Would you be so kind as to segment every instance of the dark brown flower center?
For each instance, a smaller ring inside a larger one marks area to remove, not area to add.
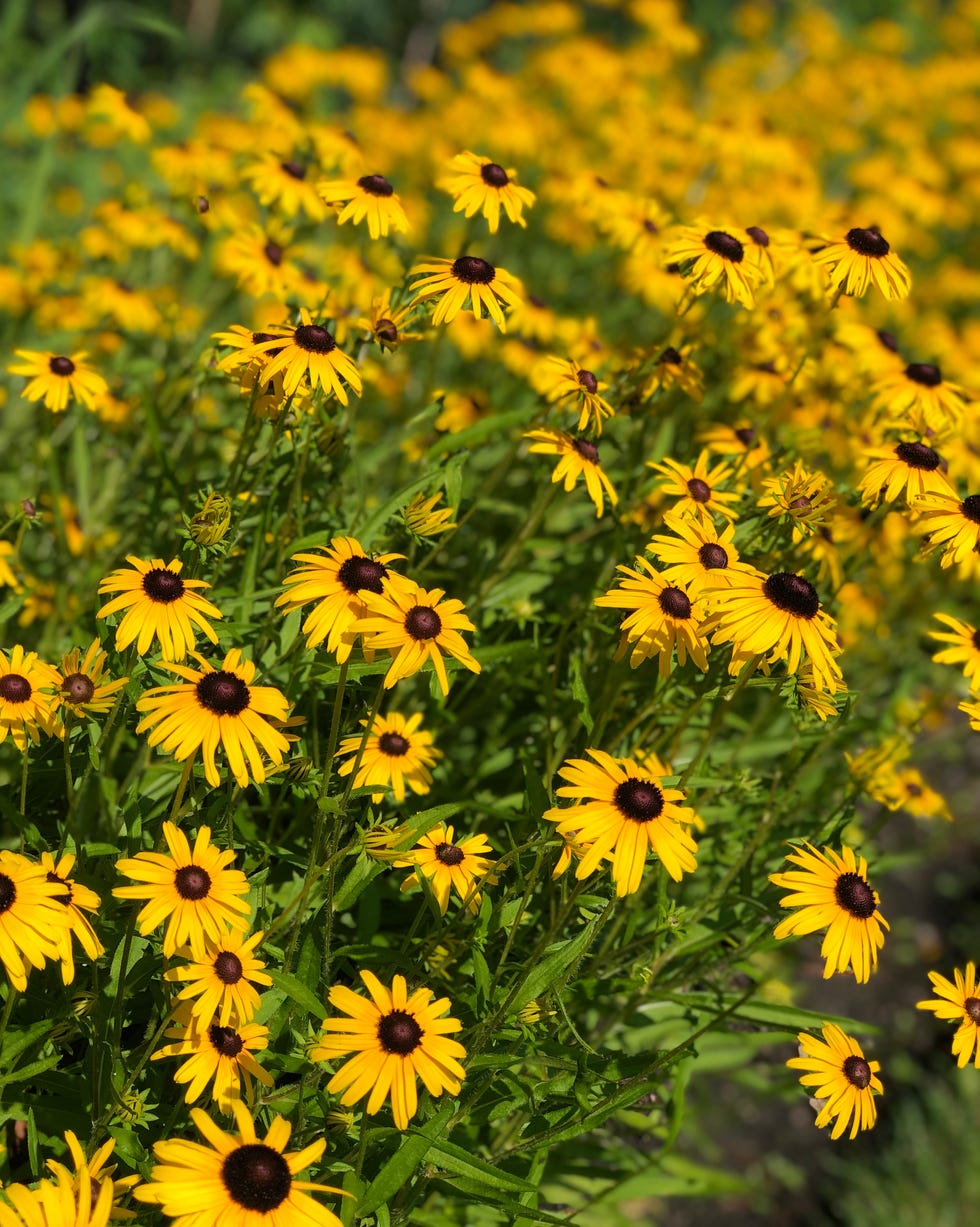
[[[14,673],[9,673],[0,677],[0,698],[7,702],[16,704],[25,703],[30,699],[33,692],[31,685],[27,678],[22,675]]]
[[[494,279],[496,270],[493,265],[477,257],[469,256],[461,256],[454,261],[451,268],[452,275],[456,280],[471,284],[490,284]]]
[[[80,704],[90,702],[95,692],[96,687],[91,678],[79,671],[68,675],[63,679],[60,689],[63,696],[69,703]]]
[[[208,1033],[209,1039],[214,1049],[222,1056],[232,1058],[238,1056],[244,1046],[244,1041],[233,1027],[215,1025],[210,1026]]]
[[[270,240],[265,245],[263,250],[267,260],[272,265],[276,267],[280,266],[282,262],[284,254],[284,250],[281,246]]]
[[[766,231],[757,226],[751,226],[746,229],[746,233],[749,235],[753,242],[762,247],[766,248],[770,245],[770,240]]]
[[[898,353],[899,347],[897,340],[893,334],[886,330],[881,329],[876,332],[877,338],[883,347],[893,353]]]
[[[175,889],[181,898],[190,901],[198,901],[208,896],[212,883],[211,877],[201,866],[189,865],[177,869],[174,876]]]
[[[460,864],[464,859],[464,851],[456,845],[451,843],[442,843],[435,848],[435,856],[440,863],[447,866],[455,866]]]
[[[414,1017],[404,1011],[393,1010],[381,1018],[378,1024],[378,1039],[384,1049],[389,1053],[406,1056],[417,1048],[423,1036],[423,1031]]]
[[[668,346],[660,355],[657,360],[658,364],[681,365],[683,360],[682,356],[678,350],[674,347]]]
[[[69,377],[74,373],[76,368],[74,363],[68,356],[55,356],[49,359],[49,369],[52,374],[61,377]]]
[[[711,487],[703,480],[699,478],[691,478],[686,483],[690,497],[699,503],[704,504],[710,501],[712,494]]]
[[[341,564],[337,574],[338,580],[349,593],[355,595],[362,590],[367,590],[380,595],[383,591],[382,581],[389,573],[382,564],[368,557],[357,555],[347,559]]]
[[[867,1088],[871,1081],[872,1073],[869,1063],[862,1057],[851,1055],[844,1061],[843,1072],[848,1081],[858,1089],[863,1090]]]
[[[690,618],[692,608],[690,600],[684,591],[677,587],[667,586],[658,595],[658,601],[663,613],[673,618],[682,620]]]
[[[407,612],[404,622],[405,628],[411,637],[418,641],[427,641],[437,638],[442,629],[442,620],[434,608],[428,606],[416,605]]]
[[[199,194],[196,199],[196,206],[199,213],[204,214],[208,213],[210,209],[210,203],[208,197]]]
[[[374,330],[376,336],[381,340],[391,345],[397,344],[399,336],[398,329],[394,321],[388,318],[382,318],[376,322]]]
[[[179,574],[166,568],[151,568],[142,576],[142,588],[147,597],[155,603],[168,604],[178,600],[184,595],[185,589],[184,583]]]
[[[712,252],[733,263],[740,263],[744,256],[744,249],[742,244],[738,239],[724,231],[712,231],[705,235],[703,241],[705,246]]]
[[[248,687],[243,680],[233,673],[222,670],[217,670],[205,674],[196,684],[196,692],[199,704],[218,715],[237,716],[249,706],[250,697]]]
[[[938,386],[942,381],[942,375],[939,367],[933,364],[925,363],[911,363],[906,366],[904,373],[908,379],[923,386],[930,387]]]
[[[651,781],[630,777],[616,786],[613,798],[614,804],[623,816],[638,823],[644,823],[659,817],[664,808],[664,798],[660,789]]]
[[[889,253],[890,247],[888,243],[876,229],[854,228],[847,232],[846,241],[851,250],[861,255],[868,257],[882,258]]]
[[[500,188],[507,185],[509,181],[509,177],[505,169],[498,164],[490,162],[482,165],[480,171],[481,177],[486,184],[493,187]]]
[[[357,180],[357,184],[364,192],[375,197],[384,198],[392,196],[394,192],[393,186],[385,177],[375,174],[363,176]]]
[[[768,577],[763,586],[763,591],[768,600],[779,609],[801,618],[811,619],[817,614],[820,604],[816,590],[803,576],[785,572],[774,574]]]
[[[750,447],[755,443],[757,436],[756,430],[750,426],[735,429],[734,433],[736,437],[745,447]]]
[[[980,494],[973,494],[968,496],[962,501],[960,509],[962,513],[966,518],[975,523],[980,524]]]
[[[980,652],[980,629],[978,629],[973,631],[971,638],[971,642],[976,649]]]
[[[70,886],[58,875],[52,871],[46,872],[46,880],[50,883],[58,883],[65,886],[65,892],[50,896],[52,900],[60,903],[64,906],[70,906],[72,899],[72,892]]]
[[[258,1142],[239,1146],[225,1157],[221,1170],[221,1179],[231,1199],[246,1210],[265,1214],[277,1209],[289,1196],[292,1178],[288,1165],[282,1154],[270,1147]]]
[[[280,163],[280,167],[288,176],[301,181],[306,178],[307,171],[305,165],[293,160],[288,160]]]
[[[857,919],[867,920],[874,914],[877,905],[875,900],[874,893],[864,878],[852,871],[839,875],[834,888],[835,898],[839,906]]]
[[[410,742],[402,735],[392,732],[384,732],[379,738],[379,747],[382,753],[394,757],[404,756],[410,750]]]
[[[583,438],[574,438],[572,441],[572,446],[575,451],[586,460],[594,464],[599,464],[599,448],[592,442]]]
[[[577,381],[584,391],[592,396],[597,392],[598,384],[598,380],[593,372],[585,369],[580,369],[576,375]]]
[[[929,471],[933,471],[939,467],[941,459],[937,452],[921,442],[905,442],[897,444],[894,450],[896,457],[912,468]]]
[[[294,332],[294,343],[300,348],[310,353],[327,354],[333,351],[336,347],[335,339],[325,327],[313,324],[305,324],[297,327]]]
[[[244,968],[241,959],[231,951],[220,951],[214,959],[213,968],[216,975],[223,984],[230,985],[237,983],[243,978]]]
[[[17,892],[15,884],[11,878],[6,874],[0,873],[0,914],[6,913],[14,904],[17,898]]]
[[[707,570],[727,568],[729,559],[726,551],[720,544],[709,542],[701,546],[698,551],[698,557],[701,564]]]
[[[980,998],[972,996],[965,999],[963,1005],[965,1014],[975,1025],[980,1025]]]

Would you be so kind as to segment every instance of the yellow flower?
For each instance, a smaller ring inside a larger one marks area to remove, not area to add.
[[[534,193],[516,183],[516,171],[467,151],[452,157],[450,164],[454,174],[439,181],[438,186],[454,197],[453,212],[462,212],[467,219],[480,212],[487,220],[490,233],[494,234],[498,231],[501,206],[511,222],[526,228],[526,222],[522,215],[523,208],[532,206],[536,198]]]
[[[878,910],[879,898],[867,881],[867,862],[845,845],[838,854],[828,847],[821,852],[806,842],[802,848],[794,848],[786,859],[799,869],[770,875],[770,882],[791,892],[780,900],[781,906],[798,909],[778,924],[773,932],[777,940],[790,936],[806,935],[827,928],[820,954],[825,960],[824,979],[850,967],[859,983],[866,983],[877,966],[878,951],[884,944],[884,931],[890,927]]]
[[[70,399],[77,401],[91,410],[97,398],[108,394],[107,382],[86,363],[87,352],[79,352],[68,355],[61,355],[51,352],[16,350],[16,355],[24,361],[9,365],[7,369],[10,373],[31,378],[22,395],[29,401],[43,400],[46,407],[53,413],[65,412]]]
[[[817,1128],[823,1128],[833,1120],[832,1139],[838,1138],[851,1122],[850,1140],[861,1130],[871,1129],[876,1121],[875,1095],[884,1093],[879,1077],[880,1063],[866,1060],[859,1044],[834,1024],[826,1023],[822,1029],[823,1041],[805,1033],[796,1036],[801,1049],[801,1056],[786,1061],[788,1067],[805,1071],[800,1080],[802,1085],[812,1090],[813,1098],[822,1101],[815,1122]]]
[[[451,1004],[448,998],[433,999],[432,990],[419,988],[409,995],[404,977],[396,974],[388,990],[371,971],[361,970],[359,976],[371,995],[369,1000],[340,985],[330,989],[329,1003],[347,1017],[329,1018],[323,1022],[324,1034],[312,1052],[312,1060],[327,1061],[346,1056],[351,1057],[329,1081],[328,1092],[343,1092],[340,1103],[347,1107],[368,1095],[367,1114],[374,1115],[389,1097],[396,1128],[405,1130],[417,1111],[417,1077],[434,1098],[445,1092],[457,1096],[466,1073],[459,1061],[467,1055],[462,1044],[449,1037],[463,1028],[459,1021],[445,1015]]]

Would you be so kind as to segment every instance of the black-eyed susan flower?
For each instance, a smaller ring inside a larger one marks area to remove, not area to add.
[[[33,1189],[15,1183],[4,1187],[3,1192],[10,1205],[0,1202],[0,1227],[108,1227],[113,1208],[113,1183],[109,1181],[99,1182],[85,1170],[76,1183],[66,1168],[60,1167],[55,1180],[44,1179]]]
[[[303,552],[292,555],[291,561],[300,565],[283,580],[287,590],[276,601],[276,606],[289,613],[315,602],[302,625],[308,648],[314,649],[326,640],[326,648],[342,663],[348,659],[359,634],[354,628],[356,621],[367,614],[362,595],[365,591],[382,595],[385,581],[410,588],[411,582],[389,570],[388,564],[404,556],[396,553],[369,554],[354,537],[334,537],[328,546],[316,547],[320,553]]]
[[[226,929],[218,940],[205,939],[203,950],[197,953],[189,946],[181,949],[177,954],[191,961],[182,966],[171,967],[164,974],[165,979],[185,984],[178,994],[178,1001],[191,1003],[189,1012],[200,1025],[215,1022],[222,1027],[232,1026],[236,1029],[250,1022],[259,1008],[260,996],[254,985],[270,986],[272,979],[264,970],[265,963],[254,956],[254,950],[265,934],[260,930],[244,940],[240,933]]]
[[[52,715],[63,722],[68,713],[78,717],[88,714],[103,714],[110,709],[118,693],[128,682],[128,677],[112,679],[106,675],[107,655],[96,637],[82,656],[81,649],[76,647],[62,657],[59,671],[59,685],[53,696]]]
[[[948,645],[931,658],[936,662],[945,664],[962,665],[963,674],[973,692],[980,692],[980,630],[947,614],[939,613],[934,615],[937,620],[950,628],[949,632],[930,631],[929,636]]]
[[[532,373],[532,381],[539,392],[552,402],[568,402],[562,406],[580,414],[577,428],[580,432],[589,428],[601,435],[604,418],[613,416],[615,409],[600,395],[609,385],[599,379],[594,372],[581,366],[574,360],[548,356],[537,365]]]
[[[965,388],[944,378],[939,366],[931,363],[908,363],[904,368],[886,373],[874,387],[875,404],[895,426],[910,426],[917,431],[945,435],[962,423],[968,395]]]
[[[493,849],[485,836],[479,834],[465,839],[456,839],[454,827],[441,824],[421,837],[415,847],[394,863],[396,867],[411,867],[414,871],[403,881],[401,889],[405,891],[418,884],[419,876],[424,876],[430,885],[443,915],[447,912],[451,890],[455,892],[474,916],[479,910],[482,896],[478,888],[481,881],[486,880],[494,861],[485,855]]]
[[[695,869],[697,846],[688,829],[694,818],[690,809],[682,805],[686,795],[680,790],[665,787],[662,779],[631,758],[616,758],[598,749],[585,750],[594,761],[571,759],[564,763],[557,774],[569,783],[557,789],[557,796],[576,798],[575,806],[547,810],[542,818],[555,823],[564,840],[571,836],[585,849],[576,871],[576,879],[583,879],[599,868],[603,860],[611,860],[617,897],[638,891],[648,853],[651,849],[674,882]]]
[[[942,547],[941,565],[944,570],[965,562],[972,553],[980,551],[980,494],[972,494],[961,500],[955,492],[926,494],[916,499],[911,508],[916,529],[926,534],[922,547],[929,555]]]
[[[454,529],[458,526],[453,520],[454,510],[450,507],[438,507],[444,495],[441,490],[434,495],[427,497],[422,492],[416,493],[402,513],[406,529],[413,535],[424,540]]]
[[[754,290],[767,279],[759,261],[746,259],[746,246],[741,240],[729,232],[706,225],[693,225],[678,228],[665,249],[664,256],[668,262],[679,265],[679,269],[693,293],[698,294],[718,286],[722,290],[727,302],[737,302],[750,310],[754,305]]]
[[[293,243],[292,231],[256,225],[244,225],[221,241],[216,248],[214,263],[216,272],[234,279],[239,289],[249,296],[259,298],[268,294],[282,301],[298,293],[305,288],[306,275],[303,266],[297,261],[298,249]]]
[[[145,936],[165,921],[164,954],[170,958],[180,945],[188,944],[197,952],[204,951],[206,939],[220,941],[228,927],[243,932],[249,927],[250,906],[243,898],[250,890],[243,871],[230,867],[235,858],[234,850],[219,850],[210,840],[211,831],[208,826],[200,826],[192,848],[185,834],[171,822],[165,821],[162,826],[169,853],[145,851],[117,861],[117,871],[141,885],[114,888],[113,893],[118,898],[147,900],[137,919],[140,933]]]
[[[562,482],[565,492],[571,492],[580,476],[584,478],[587,491],[596,509],[596,518],[601,517],[604,507],[604,499],[608,498],[611,507],[618,505],[618,496],[609,479],[600,466],[598,445],[589,439],[573,436],[562,431],[550,429],[540,429],[524,433],[524,437],[533,440],[529,452],[559,456],[560,460],[552,475],[552,483]]]
[[[867,881],[867,861],[845,845],[839,853],[825,846],[822,852],[806,842],[802,848],[794,848],[785,858],[799,869],[770,875],[770,882],[791,892],[780,900],[781,907],[797,909],[777,925],[773,933],[777,940],[827,930],[821,948],[825,964],[823,975],[825,979],[850,967],[859,983],[866,983],[877,966],[878,952],[884,944],[884,931],[890,927],[878,909],[879,897]]]
[[[875,506],[881,501],[894,502],[903,496],[909,504],[926,494],[954,494],[942,468],[943,461],[938,452],[920,439],[886,446],[866,449],[864,456],[871,461],[858,486],[864,505]]]
[[[794,542],[798,542],[822,528],[838,504],[830,480],[820,471],[808,469],[802,460],[797,460],[791,469],[764,479],[762,483],[762,494],[758,501],[759,508],[768,508],[768,517],[787,521],[792,525]]]
[[[355,226],[366,220],[370,237],[374,239],[388,235],[389,231],[406,232],[410,229],[409,221],[399,198],[389,180],[380,174],[366,174],[357,179],[321,180],[315,185],[320,198],[329,206],[344,205],[336,217],[339,225],[351,220]]]
[[[501,207],[511,222],[526,228],[526,221],[522,214],[524,207],[529,208],[535,203],[536,195],[516,182],[517,172],[512,168],[506,168],[488,158],[467,151],[453,157],[450,162],[452,174],[439,181],[438,186],[454,198],[453,212],[463,212],[467,219],[479,213],[486,218],[490,234],[498,231]]]
[[[308,379],[312,391],[321,386],[325,393],[334,395],[345,406],[349,401],[347,386],[359,397],[362,392],[361,377],[353,360],[338,347],[335,337],[323,323],[315,322],[307,308],[300,311],[300,325],[271,325],[262,333],[252,334],[262,339],[238,349],[218,363],[219,369],[231,369],[259,362],[257,378],[264,385],[282,374],[284,396],[291,397],[304,380]]]
[[[980,731],[980,701],[973,702],[965,701],[958,704],[958,709],[968,715],[971,729]]]
[[[182,762],[202,748],[206,778],[213,788],[220,786],[221,778],[214,756],[219,745],[223,748],[231,773],[241,788],[247,787],[250,779],[263,784],[267,773],[266,760],[276,767],[281,764],[289,743],[276,725],[287,719],[288,703],[284,695],[274,687],[253,685],[256,665],[242,659],[238,648],[228,652],[218,670],[193,652],[200,669],[163,661],[160,667],[183,678],[186,682],[151,688],[137,703],[137,710],[144,713],[136,733],[149,731],[149,745],[158,745]]]
[[[975,1065],[980,1070],[980,986],[977,981],[975,964],[971,961],[966,964],[965,970],[954,969],[952,981],[932,970],[928,973],[936,998],[917,1002],[915,1008],[932,1011],[938,1019],[960,1023],[952,1041],[952,1053],[957,1059],[958,1068],[964,1068],[975,1057]]]
[[[434,745],[432,735],[421,727],[423,715],[417,711],[407,718],[399,713],[391,712],[385,716],[379,715],[374,718],[366,743],[360,733],[343,738],[335,755],[347,759],[337,770],[341,777],[351,774],[363,741],[364,747],[354,784],[358,788],[375,786],[380,789],[370,797],[375,803],[380,802],[389,788],[399,804],[406,798],[406,786],[416,795],[425,795],[431,790],[432,768],[443,754]],[[367,721],[361,720],[362,727],[367,727]]]
[[[259,1138],[252,1116],[240,1101],[233,1105],[237,1133],[226,1133],[219,1129],[201,1109],[191,1109],[191,1118],[208,1145],[182,1140],[165,1140],[154,1143],[155,1165],[147,1182],[134,1190],[135,1199],[156,1205],[179,1227],[204,1227],[220,1223],[225,1227],[255,1227],[264,1222],[271,1227],[291,1227],[300,1223],[314,1227],[341,1227],[341,1219],[309,1195],[312,1191],[344,1196],[340,1189],[295,1178],[321,1158],[327,1143],[321,1138],[298,1152],[286,1153],[292,1127],[281,1115],[273,1117],[264,1139]]]
[[[211,587],[205,581],[185,579],[180,574],[184,564],[174,557],[168,564],[158,557],[147,561],[134,555],[126,555],[131,570],[119,568],[99,582],[99,595],[118,593],[96,613],[99,620],[125,610],[115,634],[115,647],[122,652],[135,641],[140,655],[147,653],[155,638],[165,661],[183,660],[195,645],[195,626],[214,644],[218,636],[207,619],[222,619],[221,611],[197,591]]]
[[[51,853],[43,852],[39,861],[49,883],[61,883],[62,892],[52,897],[65,908],[68,926],[55,934],[59,951],[63,984],[73,983],[75,973],[74,954],[71,938],[75,937],[89,958],[95,960],[105,951],[85,912],[97,912],[101,902],[100,897],[88,887],[70,877],[77,856],[69,853],[62,854],[56,862]]]
[[[267,150],[256,153],[241,171],[242,179],[251,186],[259,202],[281,216],[289,219],[296,218],[302,211],[311,221],[321,221],[327,216],[327,209],[317,191],[308,163],[295,156],[283,158],[274,151]]]
[[[93,410],[95,401],[109,392],[106,380],[87,365],[87,352],[79,352],[69,355],[23,350],[16,350],[16,354],[22,361],[8,366],[9,373],[23,376],[30,379],[22,394],[29,401],[42,401],[50,411],[56,413],[65,412],[70,400],[76,401]]]
[[[7,850],[0,850],[0,957],[12,986],[19,991],[25,991],[30,967],[41,969],[47,960],[58,960],[61,956],[60,943],[69,925],[69,916],[59,897],[63,897],[65,888],[61,882],[49,880],[46,869],[22,856]]]
[[[365,590],[363,598],[369,612],[354,624],[354,629],[368,637],[367,643],[372,651],[387,650],[393,658],[384,680],[384,689],[390,689],[401,679],[417,673],[427,661],[431,661],[444,696],[448,694],[449,686],[443,653],[450,655],[471,672],[480,673],[482,666],[472,655],[460,632],[477,629],[464,612],[464,604],[456,598],[444,600],[445,590],[391,585],[380,594]]]
[[[502,331],[506,331],[506,322],[502,306],[512,306],[521,301],[518,283],[508,272],[476,256],[464,255],[452,260],[436,258],[414,265],[409,274],[418,278],[411,286],[415,302],[438,298],[431,321],[435,325],[452,321],[467,305],[477,319],[485,314],[493,320]]]
[[[742,562],[734,543],[735,525],[728,523],[720,534],[711,520],[685,516],[669,510],[664,515],[664,524],[675,535],[655,534],[645,549],[667,566],[660,574],[666,583],[680,586],[693,599],[706,590],[727,585],[736,572],[754,570]]]
[[[358,323],[367,332],[383,351],[394,351],[407,341],[421,340],[423,333],[409,330],[417,310],[413,302],[396,306],[392,303],[392,293],[390,289],[373,299],[369,316]]]
[[[822,1028],[822,1040],[804,1032],[797,1035],[802,1055],[787,1061],[787,1067],[805,1071],[799,1082],[821,1103],[814,1124],[821,1129],[834,1120],[831,1138],[837,1140],[851,1124],[849,1137],[852,1141],[859,1131],[872,1128],[876,1120],[875,1096],[884,1093],[878,1074],[881,1064],[866,1059],[859,1044],[835,1024],[825,1023]]]
[[[49,729],[54,701],[53,693],[57,690],[60,680],[58,673],[52,666],[40,660],[35,652],[25,652],[21,645],[14,645],[9,656],[0,649],[0,744],[10,735],[19,750],[24,750],[29,740],[37,744],[42,729]]]
[[[875,284],[887,300],[901,300],[907,297],[911,288],[911,277],[908,269],[877,229],[851,228],[842,239],[828,241],[813,252],[813,259],[819,265],[826,267],[832,292],[842,292],[855,297],[862,296],[871,284]]]
[[[780,572],[770,575],[744,572],[733,576],[728,587],[713,590],[711,611],[703,628],[712,634],[712,644],[732,643],[733,654],[729,672],[737,674],[750,658],[767,656],[770,663],[785,659],[789,673],[797,672],[805,655],[811,666],[814,687],[834,693],[842,687],[842,675],[835,657],[837,650],[835,622],[823,609],[816,589],[804,576],[788,572]]]
[[[636,557],[637,570],[621,565],[616,568],[624,575],[619,586],[594,599],[597,606],[633,611],[621,623],[622,636],[616,657],[621,658],[632,643],[629,662],[633,669],[648,658],[658,656],[660,677],[666,678],[672,669],[675,651],[678,665],[683,667],[689,657],[703,671],[707,670],[707,646],[699,632],[702,615],[695,601],[685,589],[669,581],[644,558]]]
[[[730,521],[736,519],[736,511],[729,505],[739,499],[738,493],[719,488],[733,475],[733,467],[721,460],[712,467],[710,453],[703,449],[699,454],[693,467],[667,457],[661,462],[647,462],[647,466],[664,475],[654,488],[677,500],[671,509],[680,514],[696,516],[720,514]]]
[[[771,452],[768,442],[751,421],[743,419],[732,424],[722,423],[710,423],[698,430],[697,435],[698,441],[706,445],[709,450],[722,457],[735,457],[740,471],[752,471],[767,465]]]
[[[141,1182],[137,1175],[116,1177],[116,1165],[109,1162],[115,1146],[115,1139],[111,1138],[87,1157],[74,1132],[66,1129],[64,1137],[73,1166],[73,1171],[54,1159],[46,1159],[46,1165],[61,1184],[70,1181],[80,1205],[84,1205],[86,1180],[91,1181],[93,1191],[98,1188],[100,1198],[102,1188],[107,1186],[111,1192],[109,1217],[113,1220],[130,1220],[136,1217],[135,1213],[120,1206],[119,1201]],[[80,1218],[74,1227],[83,1227],[84,1218]]]
[[[332,1077],[326,1089],[331,1093],[343,1092],[340,1103],[347,1107],[368,1095],[366,1111],[371,1116],[389,1099],[396,1128],[405,1130],[417,1111],[417,1079],[421,1079],[429,1094],[438,1098],[444,1091],[457,1096],[466,1073],[461,1063],[467,1052],[461,1043],[449,1037],[462,1029],[462,1023],[446,1014],[452,1005],[447,997],[434,1000],[432,990],[421,987],[409,994],[404,976],[395,975],[388,990],[371,971],[361,970],[359,975],[370,995],[370,1000],[341,985],[332,987],[328,1002],[346,1017],[328,1018],[323,1022],[323,1033],[311,1054],[313,1061],[331,1061],[348,1056],[352,1057]]]
[[[672,346],[668,346],[661,350],[654,363],[653,368],[643,387],[644,398],[653,398],[660,392],[677,387],[693,400],[700,403],[703,395],[703,374],[691,357],[692,345],[684,345],[679,348]]]
[[[225,1115],[232,1115],[233,1103],[242,1099],[243,1084],[246,1100],[252,1102],[253,1079],[269,1089],[275,1084],[273,1078],[256,1060],[254,1055],[268,1046],[268,1028],[257,1023],[247,1023],[236,1026],[221,1026],[218,1022],[194,1017],[188,1002],[179,1007],[172,1024],[165,1032],[165,1038],[174,1041],[153,1052],[151,1059],[186,1058],[173,1078],[178,1085],[187,1084],[184,1099],[187,1104],[195,1103],[211,1083],[211,1098]]]

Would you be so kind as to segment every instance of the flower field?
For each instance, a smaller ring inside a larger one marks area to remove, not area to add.
[[[66,5],[59,34],[43,29],[53,3],[5,15],[0,313],[0,614],[0,1227],[104,1227],[111,1219],[194,1227],[469,1227],[723,1222],[946,1223],[942,1201],[980,1165],[949,1119],[975,1113],[980,1064],[976,777],[980,764],[980,336],[976,223],[980,201],[980,10],[975,0],[899,5],[884,16],[820,4],[683,7],[670,0],[543,1],[389,10],[400,47],[307,7],[297,32],[241,5],[191,5],[185,26],[164,6]],[[222,41],[250,36],[262,54],[221,57]]]

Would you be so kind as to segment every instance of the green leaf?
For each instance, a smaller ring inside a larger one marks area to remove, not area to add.
[[[317,1018],[323,1019],[328,1012],[312,991],[301,981],[293,975],[279,971],[268,971],[274,986],[284,992],[298,1005],[307,1012]]]
[[[579,706],[580,712],[580,718],[588,734],[592,733],[594,722],[591,712],[589,696],[582,675],[582,666],[581,657],[576,654],[570,660],[570,673],[571,693],[573,698]]]
[[[430,1161],[437,1162],[442,1169],[455,1175],[464,1177],[486,1184],[495,1189],[504,1189],[516,1192],[535,1192],[535,1187],[523,1179],[476,1157],[470,1152],[443,1139],[439,1139],[433,1143],[430,1153]]]
[[[531,1001],[542,996],[549,990],[584,956],[596,934],[601,918],[597,917],[584,926],[578,935],[552,947],[531,971],[508,1007],[507,1015],[511,1017]]]
[[[441,1133],[455,1110],[455,1104],[447,1101],[426,1125],[418,1129],[411,1129],[400,1147],[382,1168],[368,1187],[358,1207],[360,1217],[373,1213],[384,1204],[407,1183]]]

